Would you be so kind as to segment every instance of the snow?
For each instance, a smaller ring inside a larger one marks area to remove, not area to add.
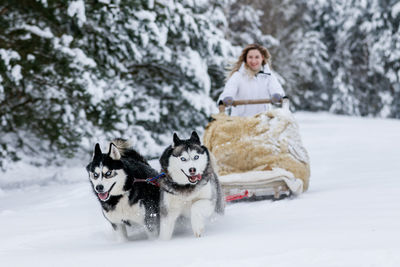
[[[269,201],[247,202],[228,205],[224,216],[213,219],[206,228],[204,236],[198,239],[193,236],[189,228],[179,229],[171,241],[145,240],[141,234],[133,235],[137,240],[121,243],[116,240],[110,226],[102,216],[99,205],[91,190],[84,168],[86,161],[69,168],[65,167],[57,169],[58,177],[51,183],[36,182],[29,177],[47,177],[55,168],[38,169],[19,167],[19,174],[7,172],[1,175],[0,206],[0,252],[2,266],[145,266],[305,266],[309,267],[378,266],[392,267],[400,266],[400,226],[400,169],[398,164],[400,157],[400,144],[399,140],[400,124],[398,120],[362,118],[329,115],[325,113],[296,113],[304,145],[308,150],[311,161],[311,181],[309,191],[295,198],[273,202]],[[27,181],[24,186],[11,186],[13,178]]]
[[[136,12],[135,11],[135,16],[140,20],[147,20],[152,22],[156,20],[156,18],[157,14],[155,12],[143,10],[141,10]]]
[[[4,62],[7,67],[7,68],[11,68],[9,64],[10,64],[10,60],[16,59],[14,60],[19,60],[21,59],[20,55],[16,52],[11,50],[0,49],[0,56],[1,58]]]
[[[21,84],[20,83],[20,81],[23,77],[21,73],[21,69],[22,69],[20,65],[15,65],[12,69],[11,74],[13,78],[17,85]]]
[[[69,48],[69,46],[73,39],[73,37],[69,35],[62,35],[62,37],[60,38],[55,38],[53,42],[54,47],[61,52],[70,56],[74,59],[75,64],[83,65],[86,66],[93,67],[93,68],[97,66],[96,62],[91,58],[86,55],[81,49],[77,48],[73,48],[73,49]]]
[[[44,29],[39,28],[38,26],[25,24],[20,27],[20,28],[32,33],[43,38],[50,39],[54,37],[53,33],[52,33],[50,28],[48,27],[47,27]]]
[[[41,0],[40,2],[42,3],[44,7],[48,7],[48,5],[47,0]]]
[[[0,76],[0,101],[4,101],[5,97],[4,92],[4,87],[2,85],[3,79],[1,75]],[[6,121],[1,120],[2,124],[3,125],[5,126],[5,124],[2,123],[5,122]]]
[[[75,14],[81,27],[83,23],[86,22],[85,8],[85,4],[83,0],[77,0],[79,1],[75,1],[71,2],[69,6],[67,11],[69,16],[74,18]]]
[[[392,8],[391,14],[394,19],[400,12],[400,2],[399,2],[395,4]]]

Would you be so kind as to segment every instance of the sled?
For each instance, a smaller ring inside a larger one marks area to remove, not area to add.
[[[308,189],[310,173],[310,169],[308,153],[302,144],[297,123],[289,109],[289,99],[284,99],[278,107],[251,117],[244,117],[228,116],[223,105],[219,107],[220,113],[211,116],[215,119],[206,126],[203,139],[204,144],[213,155],[222,189],[227,202],[231,202],[247,200],[270,199],[278,200],[286,197],[299,195]],[[259,100],[248,100],[234,101],[233,105],[265,104],[272,103],[268,98]]]

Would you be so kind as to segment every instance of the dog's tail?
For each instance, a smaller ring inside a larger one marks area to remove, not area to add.
[[[131,158],[142,162],[146,164],[147,165],[149,165],[147,161],[143,156],[133,149],[133,145],[131,141],[129,140],[124,139],[120,138],[117,138],[111,141],[111,143],[112,143],[116,146],[120,153],[122,157]]]
[[[117,148],[121,154],[122,156],[126,155],[127,151],[132,150],[132,145],[131,141],[125,139],[119,138],[117,138],[111,141]]]

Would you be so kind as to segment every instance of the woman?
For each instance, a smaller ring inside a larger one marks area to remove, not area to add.
[[[285,94],[282,87],[270,69],[268,63],[271,57],[267,49],[261,45],[255,44],[251,44],[244,48],[239,58],[229,75],[224,90],[220,96],[217,103],[228,106],[232,105],[233,100],[262,99],[270,99],[274,103],[280,102]],[[267,104],[257,104],[255,105],[244,105],[232,107],[232,116],[252,116],[256,114],[267,110]]]

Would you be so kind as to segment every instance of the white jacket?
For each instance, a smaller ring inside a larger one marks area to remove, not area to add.
[[[275,76],[271,71],[267,63],[262,68],[262,73],[257,73],[254,77],[250,77],[245,68],[244,63],[243,63],[239,70],[232,75],[228,80],[222,93],[219,97],[217,104],[226,97],[231,97],[235,100],[262,99],[270,99],[272,95],[277,93],[283,96],[285,95],[284,91],[282,87]],[[244,105],[232,107],[232,111],[231,116],[252,116],[261,112],[268,110],[267,104],[258,104],[256,105]]]

